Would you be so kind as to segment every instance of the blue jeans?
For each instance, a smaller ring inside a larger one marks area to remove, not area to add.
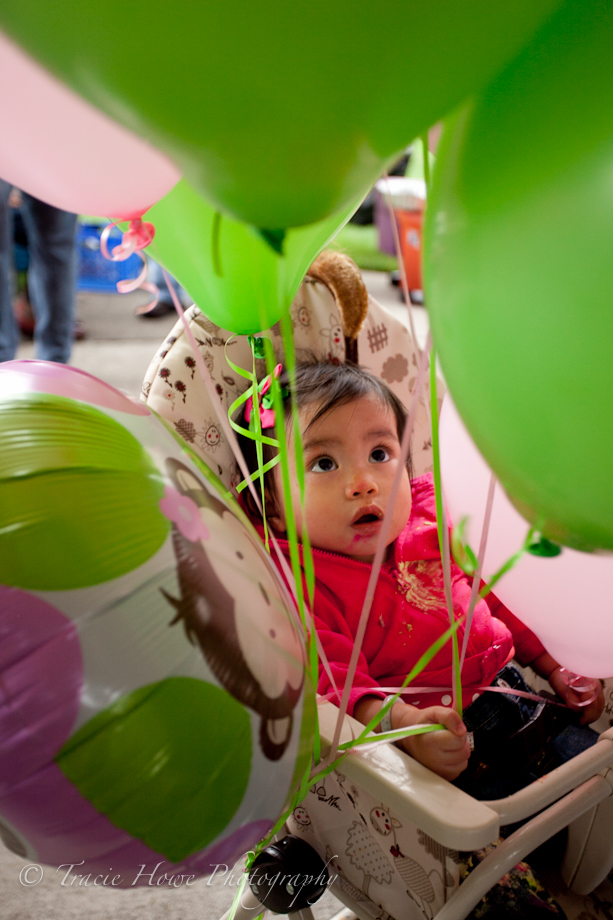
[[[159,295],[158,302],[162,303],[169,306],[173,306],[173,301],[161,267],[154,259],[148,258],[148,280],[156,284],[159,290]],[[191,304],[191,300],[181,285],[168,273],[171,281],[175,281],[174,288],[181,304],[185,307]]]
[[[579,718],[565,709],[554,708],[544,714],[552,736],[533,739],[535,762],[542,756],[542,763],[528,762],[521,756],[518,746],[513,746],[511,737],[529,722],[536,712],[539,703],[510,694],[485,692],[464,711],[463,718],[467,729],[474,733],[474,749],[468,769],[455,780],[455,784],[478,799],[495,799],[505,797],[528,785],[553,767],[565,762],[593,745],[598,739],[598,734],[588,727],[577,724]],[[506,665],[496,676],[491,685],[530,692],[534,692],[514,665]],[[543,751],[538,750],[539,739],[544,743]]]
[[[23,192],[22,213],[28,238],[29,257],[28,284],[35,321],[35,356],[43,360],[66,363],[70,358],[75,309],[76,254],[75,243],[77,216],[49,205]],[[13,246],[12,219],[8,202],[11,185],[0,178],[0,361],[8,361],[14,358],[19,342],[19,331],[13,315],[12,302],[12,280]]]

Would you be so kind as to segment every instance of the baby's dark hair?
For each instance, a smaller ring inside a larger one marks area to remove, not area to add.
[[[295,386],[291,389],[288,372],[284,369],[279,378],[279,385],[289,394],[283,399],[286,426],[291,419],[293,399],[299,409],[316,404],[318,408],[310,422],[309,427],[333,408],[373,395],[392,410],[396,421],[398,440],[402,442],[407,416],[405,408],[392,391],[379,379],[358,365],[348,363],[338,364],[313,360],[296,365]],[[238,440],[250,473],[255,473],[258,469],[255,441],[239,434]],[[264,474],[267,502],[267,514],[274,514],[277,510],[277,493],[274,468]],[[277,451],[272,445],[262,444],[264,465],[276,455]],[[258,518],[258,513],[249,490],[245,489],[243,493],[250,512]],[[275,438],[275,428],[263,429],[263,435]],[[407,460],[407,470],[411,476],[410,456]]]

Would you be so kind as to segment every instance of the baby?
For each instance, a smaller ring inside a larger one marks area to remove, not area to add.
[[[292,500],[299,538],[307,530],[313,550],[315,573],[314,615],[317,629],[338,688],[342,690],[371,567],[401,453],[406,414],[399,400],[381,381],[355,365],[300,364],[295,387],[284,403],[289,446],[291,442],[291,398],[297,403],[304,453],[306,498],[301,512],[296,474],[292,475]],[[479,751],[498,750],[531,718],[536,706],[512,695],[479,691],[494,683],[529,690],[517,670],[507,664],[514,657],[547,679],[560,698],[569,696],[560,667],[535,636],[495,599],[477,603],[462,673],[464,720],[451,707],[451,643],[446,643],[416,681],[423,689],[410,704],[398,700],[391,709],[391,725],[394,729],[425,723],[442,723],[444,730],[413,736],[398,742],[409,754],[448,780],[456,780],[466,769],[472,754],[467,728],[474,735],[476,765]],[[449,626],[437,533],[433,478],[428,474],[411,480],[407,463],[392,509],[385,559],[377,587],[351,692],[349,712],[365,724],[379,711],[388,692],[378,687],[399,687],[416,661]],[[286,515],[279,465],[265,475],[266,516],[288,558]],[[452,597],[456,618],[468,612],[471,580],[452,562]],[[605,705],[602,692],[582,710],[581,724],[595,721]],[[258,470],[253,440],[240,439],[250,471]],[[333,689],[323,669],[317,690],[325,695]],[[589,729],[576,729],[586,735],[579,747],[588,747],[598,736]],[[522,771],[514,770],[516,784],[524,784],[534,778],[526,763],[525,780],[516,779]],[[276,449],[264,445],[264,463],[273,457]],[[257,512],[247,492],[248,510],[257,523]],[[279,381],[287,391],[289,383],[284,374]],[[462,644],[464,626],[460,626],[457,639]],[[274,428],[263,432],[274,438]]]

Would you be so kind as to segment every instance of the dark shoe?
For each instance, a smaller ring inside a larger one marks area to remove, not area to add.
[[[87,334],[84,326],[82,322],[75,319],[73,329],[73,340],[77,341],[81,341],[87,337]]]
[[[17,323],[22,334],[27,337],[32,338],[34,331],[34,318],[32,308],[26,293],[22,293],[17,296],[14,303],[14,315]]]
[[[158,300],[157,304],[149,310],[146,310],[142,307],[136,309],[135,314],[140,317],[145,318],[159,318],[175,312],[174,304],[170,302]]]

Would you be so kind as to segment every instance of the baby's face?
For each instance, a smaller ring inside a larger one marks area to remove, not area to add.
[[[311,543],[314,547],[368,562],[373,560],[396,470],[400,461],[400,446],[393,410],[372,395],[335,408],[308,427],[317,407],[306,407],[300,414],[305,466],[305,498],[304,517],[301,511],[294,461],[290,450],[292,500],[299,537],[306,526]],[[399,491],[392,510],[391,528],[387,540],[388,545],[394,541],[406,524],[411,510],[411,492],[408,474],[405,465]],[[283,508],[279,516],[270,520],[274,528],[286,530],[285,512]],[[278,465],[275,470],[279,505],[283,502],[280,470]]]

